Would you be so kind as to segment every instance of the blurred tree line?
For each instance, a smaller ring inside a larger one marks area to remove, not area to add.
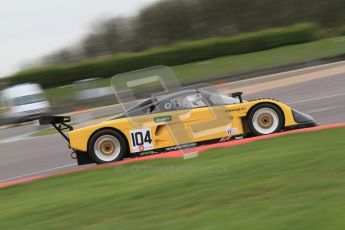
[[[184,40],[194,40],[218,36],[227,36],[240,33],[259,30],[267,28],[283,26],[301,22],[310,22],[318,24],[322,28],[336,28],[344,25],[345,15],[342,11],[345,7],[345,0],[330,0],[326,1],[312,0],[291,0],[287,1],[269,0],[163,0],[143,8],[136,17],[128,18],[114,18],[98,23],[89,35],[84,38],[78,46],[62,49],[52,54],[42,58],[42,64],[66,64],[80,61],[86,59],[111,55],[121,52],[141,51],[153,47],[162,46]]]

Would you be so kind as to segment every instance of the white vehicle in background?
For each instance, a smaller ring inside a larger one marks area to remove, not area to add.
[[[2,114],[2,118],[8,122],[13,123],[17,123],[35,120],[50,113],[50,104],[46,98],[42,89],[40,85],[28,83],[29,84],[22,84],[13,86],[5,89],[1,91],[1,96]]]

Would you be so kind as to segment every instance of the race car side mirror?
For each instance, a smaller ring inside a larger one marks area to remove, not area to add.
[[[243,103],[243,99],[242,98],[243,92],[234,92],[236,93],[232,93],[231,96],[235,98],[238,98],[240,101],[240,103]]]

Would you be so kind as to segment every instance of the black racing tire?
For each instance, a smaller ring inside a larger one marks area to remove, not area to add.
[[[276,106],[272,104],[267,103],[263,103],[256,106],[250,111],[247,117],[247,122],[248,126],[251,131],[253,136],[258,136],[267,135],[279,132],[284,128],[284,116],[282,111]]]
[[[104,129],[106,130],[101,130],[95,133],[90,139],[88,146],[88,152],[91,158],[95,163],[99,164],[103,164],[120,161],[124,159],[128,152],[128,146],[125,137],[120,133],[114,130],[108,129]]]

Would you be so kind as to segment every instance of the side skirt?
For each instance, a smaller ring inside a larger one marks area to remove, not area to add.
[[[218,143],[222,143],[231,141],[236,140],[242,139],[245,137],[242,135],[237,135],[239,136],[226,137],[209,140],[200,142],[186,144],[158,149],[150,151],[143,152],[130,154],[130,158],[136,158],[146,156],[159,154],[174,151],[186,149],[193,147],[201,146],[206,145]],[[79,166],[90,164],[94,164],[95,163],[91,158],[87,152],[76,151],[76,156],[77,162]]]
[[[135,153],[131,154],[131,158],[146,156],[150,155],[154,155],[168,152],[186,149],[190,148],[195,147],[212,144],[219,143],[223,143],[242,139],[246,137],[243,135],[237,135],[239,136],[226,137],[209,140],[200,142],[197,142],[180,145],[163,148],[150,151],[143,152],[139,153]]]

